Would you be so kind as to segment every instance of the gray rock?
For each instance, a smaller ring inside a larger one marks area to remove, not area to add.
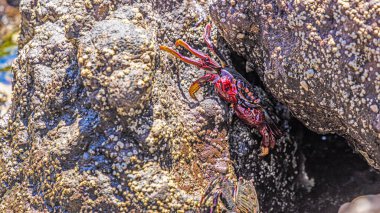
[[[366,196],[361,196],[356,198],[352,201],[348,203],[343,204],[340,208],[338,213],[372,213],[379,212],[380,210],[380,195],[364,195]]]
[[[14,7],[18,7],[20,3],[20,0],[7,0],[7,3],[12,6]]]
[[[21,1],[20,8],[23,19],[19,45],[19,55],[14,64],[15,81],[13,88],[14,97],[6,133],[1,133],[7,139],[1,141],[0,162],[1,167],[0,176],[0,211],[66,211],[70,212],[89,211],[176,211],[180,210],[195,211],[205,188],[213,178],[219,175],[228,175],[233,182],[237,180],[230,154],[230,143],[234,146],[240,135],[232,135],[232,116],[227,105],[216,96],[205,91],[198,95],[203,97],[199,102],[191,99],[187,91],[190,84],[205,72],[174,60],[157,49],[160,44],[173,45],[176,39],[183,38],[200,49],[205,49],[201,36],[203,32],[204,23],[197,27],[193,27],[198,20],[207,15],[200,4],[189,1],[182,2],[172,1],[133,4],[123,1],[41,1],[37,4],[32,1]],[[289,145],[289,149],[279,156],[264,162],[254,158],[249,161],[257,161],[252,168],[259,169],[262,163],[265,175],[248,175],[246,179],[255,178],[259,187],[268,189],[259,201],[269,207],[273,199],[278,199],[277,205],[283,209],[293,207],[293,200],[280,200],[295,194],[296,165],[291,164],[295,158],[293,145]],[[248,139],[258,149],[260,138]],[[250,130],[246,128],[245,133],[251,135]],[[205,206],[210,206],[211,200]]]
[[[371,166],[380,170],[380,149],[379,108],[380,92],[379,57],[380,52],[376,47],[379,39],[378,28],[376,22],[379,18],[378,7],[375,0],[363,2],[338,2],[324,1],[317,4],[312,1],[302,1],[290,2],[281,0],[279,1],[211,1],[210,6],[210,13],[212,18],[222,35],[234,50],[248,60],[248,64],[257,71],[266,87],[277,99],[288,107],[296,117],[312,130],[319,133],[336,133],[345,137],[350,140],[357,151],[363,155]]]

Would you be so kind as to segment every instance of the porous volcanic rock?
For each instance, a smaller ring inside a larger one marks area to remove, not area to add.
[[[380,170],[380,70],[379,31],[380,7],[378,0],[362,1],[288,1],[282,0],[262,1],[239,0],[235,1],[210,1],[210,16],[231,48],[246,59],[248,69],[257,71],[266,88],[281,102],[287,106],[296,117],[312,130],[319,133],[337,133],[351,141],[356,150],[361,153],[371,166]]]
[[[11,86],[0,83],[1,88],[0,89],[0,118],[5,115],[8,110],[10,106],[11,94]]]
[[[293,208],[297,172],[296,145],[286,132],[273,154],[264,160],[256,158],[261,137],[255,131],[244,127],[233,118],[229,107],[214,94],[201,90],[198,102],[189,97],[187,89],[192,82],[204,72],[176,60],[158,50],[160,44],[174,46],[175,39],[182,38],[199,49],[206,50],[202,40],[204,23],[194,27],[197,22],[207,17],[206,4],[192,1],[151,1],[140,3],[125,1],[58,0],[44,1],[25,0],[20,3],[22,19],[19,47],[19,55],[13,66],[14,77],[13,98],[8,125],[1,128],[0,175],[0,211],[31,212],[68,212],[93,211],[105,212],[156,211],[160,212],[195,211],[206,186],[215,176],[224,175],[235,181],[238,167],[231,157],[230,150],[238,150],[235,146],[240,145],[243,157],[253,151],[245,162],[250,170],[242,176],[248,180],[254,178],[255,186],[260,190],[258,196],[264,212],[272,208],[282,211]],[[212,199],[207,202],[207,207],[212,203]]]

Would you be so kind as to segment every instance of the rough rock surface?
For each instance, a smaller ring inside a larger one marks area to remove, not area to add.
[[[247,128],[233,118],[227,105],[211,93],[204,91],[199,102],[190,99],[187,90],[191,82],[204,72],[172,59],[157,50],[159,44],[173,45],[176,39],[182,38],[201,49],[204,45],[201,39],[204,24],[193,28],[197,21],[207,16],[203,5],[190,1],[155,1],[143,3],[130,3],[126,1],[57,0],[43,1],[25,0],[20,3],[22,23],[19,45],[19,55],[14,64],[13,103],[6,132],[1,124],[0,181],[0,211],[74,212],[87,211],[111,211],[118,212],[155,210],[159,212],[190,211],[194,212],[205,188],[212,178],[220,174],[226,175],[232,180],[236,180],[235,169],[239,169],[239,163],[232,163],[230,150],[242,151],[247,158],[245,163],[248,168],[242,176],[248,180],[253,178],[259,193],[260,203],[264,212],[271,210],[282,211],[293,208],[295,201],[295,187],[297,171],[296,145],[286,133],[271,156],[263,160],[257,159],[260,138],[256,132]]]
[[[375,212],[379,212],[380,210],[380,195],[365,195],[367,196],[363,196],[356,198],[352,201],[341,206],[338,213],[356,213]]]
[[[357,151],[361,153],[372,167],[380,170],[380,116],[379,112],[380,102],[380,53],[379,49],[380,31],[378,20],[380,19],[380,6],[377,0],[365,1],[287,1],[283,0],[269,1],[260,0],[256,1],[211,1],[210,6],[210,15],[223,36],[234,50],[248,60],[247,67],[258,72],[267,89],[281,102],[288,106],[292,113],[308,127],[319,133],[336,133],[345,137],[350,140]]]
[[[329,212],[334,213],[338,212],[338,208],[344,203],[352,200],[356,197],[368,194],[378,194],[380,191],[380,173],[369,166],[359,153],[354,153],[351,147],[348,145],[346,140],[335,135],[331,135],[319,136],[311,131],[303,130],[301,142],[298,149],[301,153],[301,170],[299,178],[300,184],[304,185],[303,189],[299,191],[298,196],[297,203],[299,207],[299,212]],[[297,129],[302,129],[300,125]]]
[[[7,0],[6,2],[11,6],[15,7],[19,6],[20,2],[20,0]]]
[[[19,12],[17,8],[10,6],[9,5],[6,0],[0,0],[0,38],[13,32],[18,29],[18,25],[19,25],[21,20]]]
[[[182,38],[198,49],[207,51],[201,37],[207,18],[208,3],[192,1],[143,1],[137,3],[121,0],[59,0],[45,1],[23,0],[20,5],[22,24],[19,46],[20,53],[13,67],[14,74],[13,105],[6,119],[0,121],[0,211],[31,212],[78,212],[82,211],[117,212],[145,211],[168,212],[185,211],[194,212],[206,186],[216,176],[222,174],[235,181],[238,176],[248,180],[253,179],[258,194],[262,212],[309,212],[316,209],[326,210],[326,206],[336,211],[342,200],[347,201],[358,195],[356,187],[361,188],[360,194],[374,193],[374,182],[380,178],[377,174],[361,164],[361,173],[344,165],[349,161],[331,147],[317,145],[305,151],[297,148],[311,144],[309,139],[304,137],[305,144],[297,143],[287,132],[291,125],[289,111],[277,104],[275,108],[281,125],[286,132],[269,157],[258,159],[260,136],[233,116],[227,105],[212,93],[212,88],[207,88],[197,93],[199,101],[195,101],[189,97],[187,90],[191,83],[205,72],[185,64],[158,50],[158,46],[162,44],[173,46],[176,39]],[[214,40],[229,59],[230,64],[241,66],[247,63],[247,70],[256,69],[267,84],[263,61],[271,58],[251,57],[243,54],[248,61],[235,59],[224,40],[213,29]],[[328,163],[336,165],[346,173],[327,176],[319,171],[331,169]],[[222,6],[218,15],[211,6],[213,18],[223,31],[223,26],[217,17],[227,15]],[[226,6],[233,4],[231,13],[243,14],[238,10],[242,1],[230,1]],[[263,99],[268,100],[266,93],[258,87]],[[232,44],[225,32],[221,34]],[[256,47],[252,41],[246,47]],[[251,25],[242,23],[241,29]],[[246,7],[245,12],[249,13],[251,7]],[[273,92],[277,87],[267,88]],[[295,134],[299,143],[301,137]],[[253,62],[259,67],[252,66]]]
[[[0,118],[5,115],[5,114],[8,110],[10,106],[11,102],[11,86],[0,83]]]
[[[0,76],[1,74],[0,81],[0,123],[5,124],[7,119],[2,118],[9,108],[11,103],[11,86],[8,81],[9,81],[10,75],[2,73],[9,67],[11,63],[13,58],[15,57],[12,49],[15,45],[17,38],[17,33],[14,33],[19,30],[18,26],[21,21],[20,13],[16,8],[9,6],[5,0],[0,0]]]

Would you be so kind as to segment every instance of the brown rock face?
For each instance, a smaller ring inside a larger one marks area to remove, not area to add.
[[[309,125],[321,132],[337,132],[355,140],[355,144],[373,165],[377,166],[378,148],[378,137],[372,121],[377,110],[375,63],[371,63],[373,37],[359,35],[359,27],[354,41],[360,43],[342,45],[343,40],[355,35],[345,33],[358,23],[348,24],[345,31],[334,30],[328,23],[335,23],[341,15],[333,15],[347,7],[331,3],[320,10],[325,3],[292,5],[282,1],[267,3],[247,1],[213,2],[167,0],[163,1],[89,0],[57,0],[45,1],[25,0],[20,3],[22,19],[18,57],[13,65],[14,78],[12,106],[5,119],[0,121],[0,212],[196,212],[206,187],[215,177],[224,176],[234,184],[238,178],[253,180],[262,212],[309,212],[315,210],[337,209],[343,201],[357,196],[359,189],[364,193],[374,193],[380,176],[369,169],[365,163],[352,158],[351,150],[345,146],[345,156],[313,147],[298,149],[313,144],[294,123],[287,108],[275,103],[262,88],[256,87],[261,99],[285,133],[269,155],[262,159],[258,157],[261,136],[234,116],[229,106],[218,97],[209,85],[201,89],[197,95],[199,102],[189,98],[188,89],[192,82],[204,74],[201,70],[177,60],[159,50],[159,45],[173,46],[180,37],[200,51],[207,52],[202,36],[210,4],[211,14],[221,33],[235,51],[241,53],[245,59],[236,56],[213,27],[213,39],[230,63],[238,68],[247,63],[247,71],[256,69],[269,90]],[[367,19],[357,19],[364,25],[376,26],[372,20],[373,12],[369,6]],[[340,91],[344,86],[348,95],[356,98],[347,104]],[[251,182],[244,182],[244,188],[254,196]],[[347,51],[354,47],[363,53],[358,55]],[[348,16],[358,16],[363,9],[357,9]],[[212,198],[205,203],[204,211],[212,205]],[[357,81],[362,81],[365,88],[362,99],[362,88]],[[224,195],[231,194],[232,183]],[[181,53],[188,56],[188,52],[178,48]],[[366,104],[360,112],[355,109]],[[355,134],[361,124],[363,130]],[[347,122],[357,118],[353,124]]]
[[[282,0],[272,1],[256,1],[215,1],[210,4],[210,15],[223,36],[234,50],[248,60],[248,67],[257,71],[265,85],[279,101],[288,106],[295,116],[311,129],[319,133],[336,133],[345,137],[350,140],[357,151],[361,153],[372,167],[380,170],[380,131],[379,127],[380,73],[379,29],[378,21],[380,17],[378,0],[353,2],[345,1],[295,1],[291,2]]]
[[[13,66],[14,76],[13,99],[8,126],[1,124],[0,181],[0,211],[8,210],[17,212],[34,211],[38,212],[51,211],[73,212],[88,211],[110,212],[151,211],[165,212],[196,211],[205,188],[210,181],[219,175],[228,176],[232,182],[237,181],[229,145],[236,146],[236,140],[250,157],[246,159],[250,169],[243,175],[249,180],[253,178],[259,190],[259,198],[263,210],[270,208],[284,210],[294,206],[296,171],[295,144],[287,133],[277,147],[278,154],[262,161],[257,158],[260,138],[255,131],[247,128],[235,132],[239,127],[232,122],[232,116],[227,105],[216,96],[206,91],[198,95],[204,97],[198,102],[190,98],[187,91],[190,84],[205,72],[174,60],[157,50],[160,43],[172,46],[176,39],[183,38],[200,49],[205,46],[201,38],[204,23],[197,27],[192,27],[200,18],[208,16],[204,6],[193,1],[154,1],[142,3],[129,3],[125,1],[77,1],[57,0],[37,3],[32,1],[21,1],[22,26],[19,45],[19,55]],[[204,206],[211,206],[212,198]]]

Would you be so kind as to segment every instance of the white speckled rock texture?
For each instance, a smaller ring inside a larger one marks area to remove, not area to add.
[[[176,39],[183,38],[201,49],[205,47],[201,38],[204,23],[197,27],[193,27],[200,17],[207,17],[206,4],[199,4],[192,1],[150,1],[142,3],[132,3],[128,1],[92,0],[63,0],[43,1],[25,0],[20,3],[22,19],[19,47],[19,55],[13,65],[14,79],[13,91],[14,95],[8,126],[1,125],[0,186],[0,211],[10,210],[18,212],[31,211],[41,212],[48,211],[76,212],[85,211],[115,212],[142,211],[175,212],[180,210],[194,213],[206,186],[217,174],[228,175],[232,181],[236,181],[236,175],[230,154],[230,141],[232,144],[232,116],[227,105],[214,94],[202,93],[204,97],[198,102],[190,99],[187,89],[192,81],[204,72],[174,60],[157,49],[160,44],[173,45]],[[276,154],[264,161],[259,160],[255,152],[247,160],[254,163],[246,174],[247,179],[253,178],[259,191],[262,209],[288,209],[294,207],[297,167],[295,151],[297,146],[286,132],[285,139],[278,143]],[[241,139],[241,148],[249,144],[249,152],[258,151],[260,138],[254,131],[243,129],[233,140]]]
[[[231,1],[219,6],[214,2],[180,1],[76,0],[23,0],[20,4],[22,19],[19,47],[19,55],[12,67],[14,73],[13,102],[6,122],[0,122],[0,211],[31,212],[196,212],[201,197],[208,183],[217,175],[225,175],[235,182],[238,177],[254,181],[262,212],[302,212],[309,208],[316,209],[310,200],[322,203],[317,209],[323,209],[327,206],[336,210],[343,198],[357,196],[356,191],[350,188],[366,186],[363,192],[369,194],[375,181],[380,179],[379,175],[361,164],[343,175],[365,178],[357,180],[336,180],[337,185],[347,184],[347,193],[339,194],[340,187],[323,189],[330,180],[323,173],[308,177],[308,156],[315,155],[324,157],[336,154],[325,150],[310,153],[305,157],[298,148],[302,137],[296,133],[290,134],[288,129],[298,130],[292,126],[290,113],[286,107],[279,104],[261,88],[256,87],[264,103],[274,102],[275,108],[267,106],[284,131],[284,136],[265,159],[257,158],[261,139],[257,131],[246,126],[232,114],[228,106],[207,87],[199,92],[199,102],[189,98],[188,88],[192,82],[205,73],[195,67],[187,65],[160,51],[158,46],[162,44],[173,47],[176,40],[181,38],[202,51],[208,50],[202,40],[203,28],[207,20],[210,3],[212,18],[231,47],[246,58],[237,61],[224,39],[213,28],[213,38],[230,63],[239,66],[247,61],[248,68],[256,70],[275,97],[282,99],[289,92],[286,105],[305,111],[302,104],[291,105],[292,88],[282,88],[280,96],[278,84],[269,80],[265,73],[271,59],[264,50],[288,37],[281,37],[283,31],[278,30],[278,41],[261,39],[259,32],[275,33],[256,26],[257,22],[244,21],[239,27],[243,30],[249,28],[255,35],[242,31],[235,35],[237,39],[233,42],[228,34],[236,32],[234,27],[227,29],[219,17],[228,19],[226,8],[244,20],[252,9],[249,4],[240,12],[245,1]],[[333,113],[330,121],[325,114],[305,114],[311,120],[318,115],[324,115],[318,120],[310,121],[309,125],[323,126],[326,132],[337,127]],[[322,88],[321,71],[314,67],[305,71],[303,75]],[[318,200],[304,190],[304,182],[312,187],[313,177],[316,185],[322,185],[322,198]],[[288,80],[311,92],[317,86],[306,80],[302,83],[294,80],[297,76]],[[373,160],[373,150],[362,149]],[[239,38],[247,42],[236,47]],[[304,92],[297,99],[310,97]],[[341,125],[341,134],[345,133],[346,126]],[[368,137],[366,132],[357,137]],[[358,166],[361,174],[355,173]],[[273,75],[278,71],[272,67]],[[244,53],[243,48],[251,48]],[[211,199],[205,206],[211,205]]]
[[[362,1],[333,1],[329,0],[315,1],[287,1],[283,0],[269,1],[260,0],[254,1],[243,1],[210,1],[210,8],[211,17],[223,36],[235,52],[243,56],[247,61],[248,67],[257,71],[266,88],[281,102],[287,106],[297,118],[301,120],[307,127],[318,133],[336,133],[350,140],[357,151],[361,153],[371,166],[380,170],[380,55],[379,47],[380,35],[380,28],[378,20],[380,19],[380,5],[378,0]]]

